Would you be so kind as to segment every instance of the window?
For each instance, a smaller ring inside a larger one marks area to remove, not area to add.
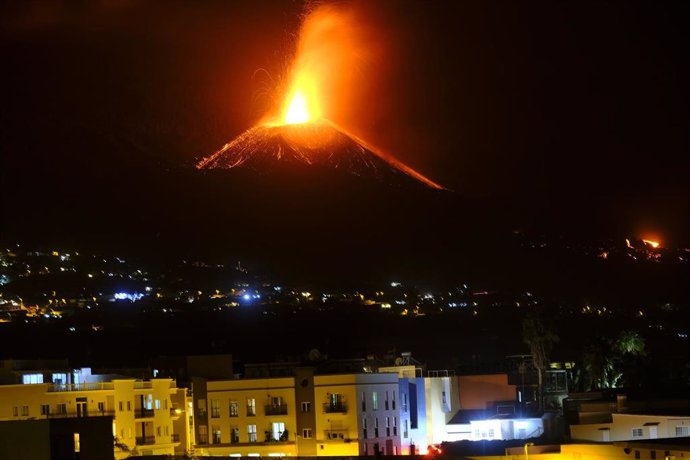
[[[398,416],[394,417],[393,434],[393,436],[397,436],[398,434],[397,430],[398,426],[397,417]]]
[[[75,453],[79,453],[80,451],[80,434],[78,433],[73,433],[74,451]]]
[[[123,406],[124,407],[123,401],[119,401],[119,405],[118,407],[120,412],[124,411],[123,410]]]
[[[372,409],[374,410],[378,410],[378,393],[376,392],[372,392]]]
[[[17,417],[19,415],[18,408],[19,407],[15,406],[13,408],[13,416]]]
[[[390,418],[387,416],[386,415],[385,422],[386,432],[386,436],[390,437]]]
[[[396,410],[396,394],[395,389],[392,394],[392,410]]]
[[[311,402],[302,402],[301,405],[301,412],[306,413],[310,412],[311,410]]]
[[[379,428],[378,417],[377,417],[373,420],[375,420],[374,429],[374,437],[377,438],[379,437]]]
[[[255,416],[256,414],[256,402],[254,398],[248,398],[247,401],[247,416]]]
[[[403,393],[402,395],[403,399],[402,404],[402,411],[405,412],[407,411],[407,405],[408,407],[407,400],[407,393]]]
[[[676,426],[675,429],[675,436],[690,436],[690,426]]]
[[[238,401],[230,401],[229,410],[230,417],[238,417],[239,415]]]
[[[153,408],[153,395],[151,394],[147,394],[144,401],[145,407],[145,409],[150,410],[154,409]]]
[[[161,426],[157,426],[157,431],[156,429],[157,435],[158,437],[162,436],[162,428]]]
[[[220,444],[221,442],[221,430],[219,426],[212,426],[212,443],[215,444]]]
[[[169,436],[169,427],[167,424],[164,429],[164,432],[166,436]]]
[[[651,460],[656,460],[657,456],[656,457],[656,452],[657,451],[653,450],[651,451],[650,452],[650,456]]]
[[[65,373],[53,373],[52,376],[52,383],[55,384],[66,384],[67,382],[67,374]]]
[[[98,411],[102,413],[105,412],[105,403],[101,401],[97,403]]]
[[[206,399],[198,399],[197,404],[197,415],[200,417],[205,417],[207,412]]]
[[[37,373],[35,374],[24,374],[22,377],[22,383],[25,384],[39,384],[43,383],[43,374]]]
[[[50,406],[46,404],[47,405],[41,405],[41,415],[43,415],[48,416],[50,413]]]
[[[488,437],[492,439],[494,438],[495,434],[495,430],[493,428],[489,428],[488,431]]]
[[[257,442],[257,436],[256,425],[248,425],[248,442],[252,443]]]
[[[633,429],[632,430],[632,437],[635,438],[643,437],[643,429],[641,428],[635,428]]]
[[[199,443],[203,444],[207,444],[208,442],[208,438],[207,425],[199,425]]]
[[[239,443],[239,428],[237,427],[231,427],[230,436],[230,442],[233,443]]]
[[[641,458],[641,455],[639,450],[635,450],[635,459],[638,460]]]
[[[389,391],[385,391],[385,395],[384,408],[385,410],[389,410]]]
[[[287,441],[287,433],[285,430],[285,426],[284,422],[273,422],[271,426],[271,441]]]
[[[405,439],[408,438],[408,421],[407,418],[404,422],[404,427],[403,436]]]
[[[131,401],[127,401],[126,406],[127,404],[127,411],[131,411],[132,410],[132,406]]]
[[[27,405],[23,405],[22,408],[21,415],[24,416],[29,416],[29,406]]]
[[[60,414],[67,414],[66,403],[60,403],[62,404],[57,404],[57,413]]]
[[[154,402],[154,409],[156,410],[160,410],[161,406],[160,402],[162,402],[158,399],[157,398]]]
[[[446,392],[444,389],[442,392],[442,404],[445,405],[446,405],[447,400],[446,397]]]
[[[365,418],[363,418],[363,437],[365,440],[368,436],[367,429],[367,419]]]
[[[220,416],[220,401],[216,399],[212,399],[214,400],[211,400],[211,418],[219,418]]]
[[[311,439],[312,437],[312,432],[311,428],[304,428],[302,433],[302,437],[305,439]]]
[[[362,412],[366,412],[366,394],[363,390],[361,400],[361,408]]]

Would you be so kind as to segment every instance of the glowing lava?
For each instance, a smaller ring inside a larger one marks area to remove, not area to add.
[[[658,241],[656,241],[645,239],[641,240],[647,245],[651,246],[651,247],[656,249],[657,248],[661,245],[660,244]]]
[[[284,124],[298,124],[310,121],[310,116],[306,100],[301,91],[297,91],[294,95],[291,100],[284,116]]]
[[[410,182],[417,182],[434,189],[444,188],[393,157],[369,144],[335,122],[351,100],[351,94],[361,85],[359,69],[361,62],[369,57],[371,45],[359,28],[357,17],[353,12],[333,6],[320,6],[309,12],[302,24],[295,57],[282,89],[285,98],[279,97],[273,111],[258,124],[198,163],[197,169],[244,167],[264,172],[276,168],[276,162],[328,167],[341,170],[360,177],[370,177],[392,184]]]

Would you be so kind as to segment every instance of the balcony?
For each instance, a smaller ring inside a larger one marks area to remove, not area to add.
[[[265,415],[287,415],[288,413],[288,406],[284,404],[282,405],[266,405],[265,408]]]
[[[155,444],[155,436],[145,436],[143,437],[136,437],[136,444],[139,445],[151,445]]]
[[[171,442],[175,443],[179,443],[180,441],[180,435],[176,433],[175,433],[171,435]]]
[[[326,413],[347,413],[347,404],[343,402],[340,402],[336,403],[324,403],[323,406],[323,411]]]
[[[170,408],[170,416],[173,417],[179,417],[183,412],[183,410],[177,407],[173,406],[174,407]]]
[[[289,442],[289,434],[287,429],[281,432],[276,433],[269,430],[265,431],[265,443],[278,442]]]
[[[113,390],[114,386],[112,382],[99,382],[95,383],[89,383],[67,384],[55,384],[48,386],[48,392],[61,392],[86,391],[109,390]]]
[[[68,418],[87,417],[91,417],[108,416],[115,417],[115,411],[97,411],[92,411],[77,413],[79,412],[59,413],[60,412],[46,414],[46,418]]]
[[[348,435],[349,433],[347,429],[339,429],[337,430],[325,430],[325,439],[330,440],[344,440],[348,439]]]
[[[140,409],[136,409],[135,414],[135,418],[139,419],[144,418],[150,418],[154,417],[154,410],[152,409],[146,409],[142,408]]]

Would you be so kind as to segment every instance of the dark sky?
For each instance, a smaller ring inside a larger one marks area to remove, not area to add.
[[[613,233],[657,232],[667,241],[687,243],[690,238],[690,52],[690,2],[644,2],[384,1],[356,3],[387,56],[360,69],[371,84],[351,101],[352,129],[465,198],[502,209],[515,209],[556,230],[595,227],[603,220]],[[268,102],[261,90],[283,75],[293,49],[304,3],[294,1],[208,1],[200,2],[103,0],[99,2],[3,2],[1,25],[2,77],[2,224],[4,236],[15,237],[89,233],[87,222],[103,227],[112,219],[145,219],[143,208],[173,208],[182,195],[193,205],[196,185],[160,176],[189,168],[197,161],[252,125],[265,112]]]

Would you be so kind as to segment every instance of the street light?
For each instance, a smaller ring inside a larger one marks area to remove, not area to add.
[[[524,448],[525,456],[525,460],[528,460],[529,458],[529,448],[530,446],[534,446],[534,443],[532,442],[528,443],[525,443]]]

